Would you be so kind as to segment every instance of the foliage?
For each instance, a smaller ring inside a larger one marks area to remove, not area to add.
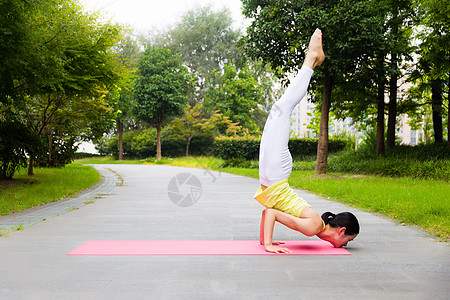
[[[132,34],[127,34],[114,49],[118,55],[123,66],[129,71],[114,87],[108,94],[108,101],[111,105],[113,109],[113,113],[119,138],[119,160],[123,159],[123,150],[122,137],[124,129],[132,119],[133,100],[132,93],[134,74],[136,70],[136,66],[141,53],[139,48],[140,46],[137,40]]]
[[[261,86],[250,70],[248,65],[238,71],[236,67],[231,64],[224,65],[224,74],[217,74],[215,81],[211,83],[208,93],[205,96],[205,106],[209,111],[214,110],[220,110],[224,115],[228,117],[234,122],[238,123],[243,127],[249,129],[251,133],[258,133],[261,129],[256,125],[255,116],[260,110],[259,105],[265,103],[263,96],[263,91]]]
[[[427,0],[423,1],[417,1],[416,5],[421,15],[421,30],[416,37],[421,41],[416,51],[420,56],[415,70],[411,72],[411,80],[417,82],[419,86],[431,89],[431,103],[433,123],[434,138],[435,142],[443,142],[443,137],[442,118],[444,114],[443,99],[443,95],[447,87],[447,101],[449,100],[448,94],[450,75],[450,51],[448,46],[450,43],[450,20],[449,16],[450,10],[450,1],[446,0]],[[450,137],[450,133],[449,125],[447,123],[448,137]],[[447,110],[447,120],[450,115],[450,110]],[[450,138],[448,139],[448,146],[450,149]]]
[[[30,49],[29,44],[30,39],[29,32],[30,27],[26,20],[28,15],[33,8],[32,4],[39,1],[7,0],[9,1],[0,1],[0,57],[2,58],[0,61],[0,103],[5,103],[18,100],[20,93],[16,87],[18,79],[25,75],[24,69],[27,63],[22,59]]]
[[[339,75],[354,72],[360,62],[368,58],[373,50],[380,46],[382,37],[380,35],[383,23],[377,7],[370,1],[283,1],[268,1],[262,2],[254,0],[243,0],[243,13],[246,17],[253,18],[253,21],[247,29],[247,36],[243,38],[246,50],[253,58],[260,58],[270,63],[273,69],[278,71],[279,75],[284,77],[288,74],[297,70],[302,65],[310,38],[315,28],[320,28],[323,33],[324,50],[327,57],[324,67],[318,70],[328,69],[331,74]]]
[[[192,108],[188,103],[184,116],[180,118],[175,118],[166,129],[170,132],[168,139],[185,141],[186,145],[186,157],[189,157],[189,146],[192,139],[196,136],[200,134],[210,135],[212,137],[216,135],[216,133],[220,127],[226,127],[226,133],[230,133],[235,132],[241,128],[237,123],[232,123],[228,117],[224,117],[219,111],[215,111],[208,119],[204,114],[202,110],[202,103],[198,103]]]
[[[161,159],[161,131],[163,123],[170,117],[174,116],[178,116],[182,114],[187,104],[187,95],[190,89],[189,80],[190,80],[188,71],[181,63],[177,55],[173,54],[169,49],[158,48],[150,46],[146,50],[139,62],[137,76],[134,89],[134,95],[135,101],[134,112],[137,118],[147,122],[157,129],[157,157]]]
[[[158,43],[164,48],[170,49],[173,53],[177,53],[185,66],[187,66],[195,78],[195,92],[189,96],[189,101],[192,106],[203,99],[211,81],[217,72],[221,70],[223,65],[229,63],[233,63],[239,66],[242,59],[242,55],[241,51],[236,44],[240,35],[239,31],[233,29],[232,24],[232,17],[230,11],[226,9],[215,11],[209,6],[205,6],[187,11],[176,25],[165,32],[161,33]]]
[[[99,99],[93,98],[80,98],[75,101],[71,101],[65,106],[55,112],[45,131],[41,136],[45,139],[48,146],[46,154],[37,158],[36,165],[43,167],[56,167],[63,166],[71,162],[73,159],[79,143],[84,140],[97,139],[101,137],[105,131],[109,130],[111,109],[104,96]]]
[[[65,154],[74,153],[76,143],[88,137],[93,138],[103,133],[109,120],[104,116],[90,114],[93,120],[87,120],[90,110],[99,114],[105,106],[101,98],[126,72],[111,49],[120,39],[122,27],[101,22],[99,14],[86,13],[76,0],[38,1],[13,1],[2,1],[1,10],[4,3],[22,3],[4,15],[10,18],[18,18],[22,23],[13,29],[6,29],[0,36],[7,36],[18,29],[17,53],[21,55],[19,62],[10,49],[6,49],[1,61],[12,62],[3,73],[9,81],[13,82],[12,91],[8,91],[7,99],[16,98],[12,104],[21,121],[36,135],[48,138],[47,163],[54,165],[51,161],[68,162],[70,158],[61,160],[52,158],[57,148],[66,148]],[[30,152],[29,174],[33,175],[33,163],[37,153]],[[73,126],[71,118],[76,114],[78,118]],[[70,110],[77,106],[76,112]],[[12,46],[7,42],[4,47]],[[107,115],[109,110],[103,110]],[[6,90],[12,86],[9,84]]]
[[[85,12],[77,2],[72,0],[46,2],[32,13],[28,22],[33,29],[32,43],[33,51],[26,57],[28,69],[31,73],[27,83],[29,94],[36,95],[52,95],[56,103],[76,95],[93,96],[104,88],[116,82],[122,70],[116,55],[110,50],[120,39],[122,28],[116,25],[102,24],[98,15]]]
[[[42,147],[42,144],[38,137],[23,124],[16,120],[5,120],[0,122],[0,179],[11,179],[17,170],[27,167],[27,156],[30,153],[38,153]]]
[[[355,152],[343,152],[330,157],[329,166],[330,170],[334,172],[343,172],[361,174],[374,174],[388,176],[435,179],[449,181],[450,179],[450,151],[442,144],[433,145],[407,146],[396,146],[387,150],[384,156],[376,156],[371,148],[363,148]]]
[[[345,78],[354,74],[364,61],[375,56],[376,52],[384,45],[383,27],[384,17],[372,1],[363,0],[357,1],[276,1],[269,1],[243,0],[243,14],[252,19],[252,23],[247,29],[247,34],[243,39],[247,53],[253,58],[259,58],[268,63],[283,77],[299,69],[305,57],[305,52],[311,36],[315,28],[320,28],[323,33],[323,46],[327,59],[319,68],[313,81],[323,83],[321,120],[316,171],[319,175],[325,173],[328,153],[328,119],[331,102],[331,95],[334,85],[340,82],[345,82]]]
[[[238,159],[253,160],[258,159],[259,155],[260,138],[236,137],[220,137],[215,139],[214,154],[218,157],[224,159]],[[317,139],[299,138],[290,138],[288,146],[293,157],[293,158],[306,157],[304,156],[310,157],[316,155],[317,147]],[[332,139],[330,142],[330,153],[344,150],[346,143],[343,139]]]
[[[416,5],[419,9],[422,19],[422,23],[425,27],[424,30],[419,32],[418,35],[422,42],[419,47],[422,63],[426,64],[431,77],[435,78],[439,78],[448,74],[450,70],[450,54],[448,46],[450,42],[450,1],[446,0],[425,0],[421,1],[417,1]]]
[[[152,128],[146,128],[139,130],[129,130],[123,133],[123,143],[124,155],[128,157],[135,157],[142,158],[151,157],[156,154],[156,129]],[[99,151],[100,155],[112,155],[116,158],[118,158],[119,153],[118,136],[114,136],[110,137],[105,137],[100,140],[96,143],[96,149]]]
[[[156,129],[152,128],[145,128],[141,129],[127,130],[123,135],[123,144],[124,156],[128,158],[141,158],[139,159],[154,157],[156,154]],[[161,146],[166,156],[176,157],[185,156],[186,141],[181,139],[173,140],[168,137],[173,134],[168,130],[164,129],[162,133],[162,144]],[[213,143],[211,135],[199,134],[192,138],[190,145],[190,153],[194,155],[207,155],[212,147]],[[118,136],[114,136],[110,137],[105,137],[97,142],[96,147],[101,155],[113,155],[117,160],[119,152],[118,141]]]

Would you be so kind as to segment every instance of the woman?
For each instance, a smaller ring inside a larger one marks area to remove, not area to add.
[[[325,57],[322,47],[322,32],[317,28],[311,38],[306,57],[302,67],[283,95],[273,106],[268,117],[261,140],[259,169],[260,181],[261,186],[255,195],[255,199],[266,207],[262,214],[260,233],[260,243],[265,246],[266,251],[277,253],[291,253],[289,249],[281,247],[279,242],[273,242],[272,238],[275,220],[292,229],[309,236],[317,235],[321,239],[330,242],[335,247],[342,247],[355,238],[359,232],[359,223],[355,216],[348,212],[335,215],[329,212],[325,213],[320,217],[308,203],[292,191],[287,182],[292,169],[292,158],[288,148],[291,115],[294,108],[306,94],[308,85],[314,69],[324,61]]]

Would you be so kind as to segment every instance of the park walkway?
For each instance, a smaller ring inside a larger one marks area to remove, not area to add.
[[[356,214],[361,224],[361,233],[347,248],[352,255],[342,256],[284,256],[278,255],[230,256],[66,256],[68,252],[88,241],[95,240],[258,240],[261,207],[252,197],[258,186],[258,180],[213,171],[156,165],[96,165],[106,180],[95,190],[72,199],[74,209],[65,207],[64,201],[38,209],[33,209],[20,214],[0,218],[0,226],[12,226],[17,222],[33,224],[20,231],[15,231],[0,239],[0,299],[271,299],[448,299],[450,292],[450,249],[447,243],[439,242],[417,229],[398,225],[388,219],[347,207],[302,191],[296,191],[320,213],[329,210],[335,212],[350,210]],[[311,239],[277,224],[274,238],[278,240]],[[177,180],[188,176],[192,187],[177,187]]]

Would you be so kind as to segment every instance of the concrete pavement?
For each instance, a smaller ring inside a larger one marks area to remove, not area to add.
[[[86,196],[79,197],[73,209],[64,208],[58,213],[57,204],[31,210],[18,215],[0,218],[0,225],[9,226],[32,219],[34,224],[0,239],[0,299],[270,299],[326,299],[331,297],[341,299],[450,299],[450,249],[447,243],[437,241],[418,229],[398,225],[388,219],[364,212],[297,190],[318,212],[350,210],[356,214],[361,224],[361,233],[347,248],[353,255],[346,256],[65,256],[69,251],[90,240],[258,240],[260,215],[262,208],[252,197],[258,186],[258,180],[218,172],[176,167],[153,165],[96,165],[106,180],[99,198],[90,191],[89,198],[95,202],[88,204]],[[310,239],[278,224],[274,234],[276,240]],[[191,187],[177,185],[183,178],[190,179]],[[118,173],[123,183],[118,185]]]

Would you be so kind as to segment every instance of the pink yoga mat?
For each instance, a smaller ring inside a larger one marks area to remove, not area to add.
[[[263,246],[259,245],[259,241],[250,240],[177,240],[173,241],[165,240],[120,240],[118,241],[89,241],[66,254],[69,255],[97,255],[101,256],[112,255],[274,255],[276,254],[266,252]],[[304,240],[302,241],[287,241],[281,246],[289,248],[293,252],[287,255],[351,255],[345,248],[334,248],[330,243],[316,240]]]

